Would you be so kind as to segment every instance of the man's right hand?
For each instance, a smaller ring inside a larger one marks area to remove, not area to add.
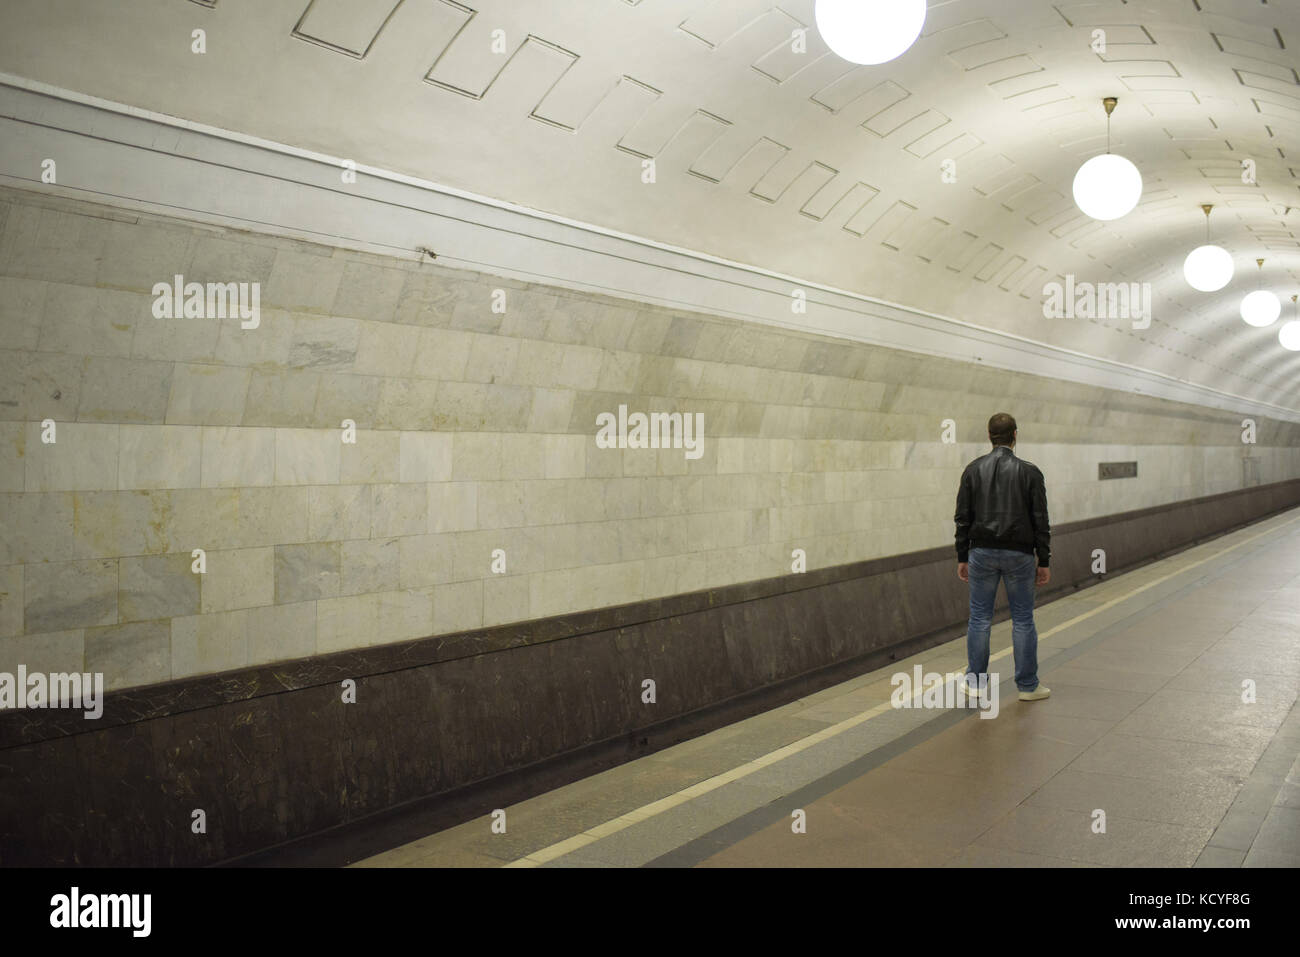
[[[1038,566],[1036,574],[1036,585],[1041,586],[1048,584],[1051,576],[1049,567]]]

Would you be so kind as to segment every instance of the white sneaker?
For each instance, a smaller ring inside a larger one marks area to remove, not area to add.
[[[1040,683],[1035,690],[1028,692],[1019,692],[1019,701],[1033,701],[1045,699],[1049,697],[1051,693],[1050,689]]]

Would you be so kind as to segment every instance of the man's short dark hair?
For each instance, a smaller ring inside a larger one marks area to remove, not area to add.
[[[994,446],[1010,446],[1014,441],[1017,428],[1016,420],[1010,415],[1006,413],[997,413],[990,418],[988,424],[988,431],[990,440]]]

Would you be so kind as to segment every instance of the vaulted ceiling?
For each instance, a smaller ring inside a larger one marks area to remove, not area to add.
[[[1300,354],[1282,350],[1273,328],[1248,328],[1237,315],[1239,299],[1260,282],[1283,298],[1286,321],[1300,277],[1300,0],[1096,0],[932,0],[922,37],[901,59],[859,68],[828,52],[813,23],[813,0],[522,0],[5,0],[0,71],[429,180],[577,220],[951,317],[1300,410]],[[1138,209],[1110,224],[1087,219],[1073,204],[1070,186],[1079,164],[1107,148],[1103,96],[1119,97],[1111,128],[1112,149],[1136,162],[1146,184]],[[1136,330],[1128,320],[1044,319],[1043,285],[1071,274],[1080,282],[1151,282],[1156,296],[1150,328]],[[1235,256],[1237,277],[1220,293],[1196,293],[1182,280],[1182,259],[1206,237],[1202,203],[1214,203],[1210,233]],[[206,54],[191,52],[193,30],[206,31]],[[1243,181],[1243,160],[1254,166],[1254,182]],[[791,40],[806,28],[804,52]]]

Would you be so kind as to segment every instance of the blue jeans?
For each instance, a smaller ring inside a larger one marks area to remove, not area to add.
[[[977,679],[987,671],[990,654],[990,636],[995,599],[999,580],[1004,580],[1011,615],[1016,686],[1022,692],[1034,691],[1038,686],[1037,663],[1038,638],[1033,616],[1036,584],[1037,561],[1034,555],[1006,549],[972,548],[968,554],[970,609],[967,642],[969,672]]]

